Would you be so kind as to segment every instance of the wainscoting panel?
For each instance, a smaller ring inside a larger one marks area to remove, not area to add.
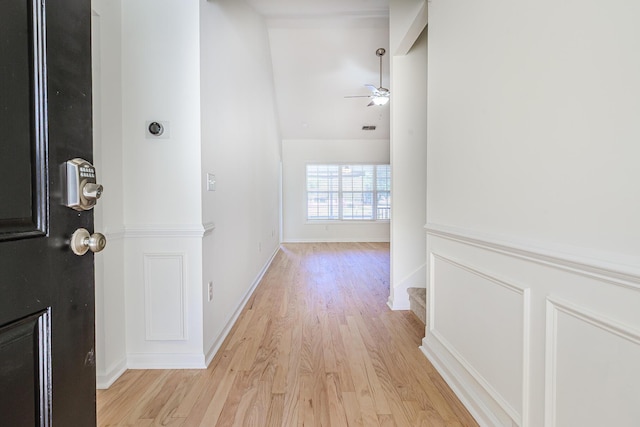
[[[431,256],[430,317],[429,332],[479,384],[487,395],[503,412],[502,416],[510,418],[516,425],[521,425],[524,387],[523,380],[527,378],[529,364],[527,351],[529,339],[529,299],[528,290],[480,271],[470,266],[432,252]],[[500,311],[493,308],[500,307]]]
[[[589,310],[555,298],[549,298],[547,304],[547,344],[546,425],[551,427],[568,426],[595,427],[608,425],[620,427],[640,426],[640,369],[636,368],[640,361],[640,332]],[[588,379],[588,387],[583,386],[584,379]]]
[[[185,325],[185,313],[186,273],[184,267],[184,254],[155,254],[145,253],[144,259],[145,305],[146,339],[150,341],[160,341],[187,340]]]
[[[582,250],[524,241],[507,241],[502,237],[482,235],[470,231],[429,224],[427,228],[427,326],[421,349],[473,415],[481,426],[531,427],[594,426],[640,426],[640,265],[627,263],[628,258],[612,256],[600,257]]]

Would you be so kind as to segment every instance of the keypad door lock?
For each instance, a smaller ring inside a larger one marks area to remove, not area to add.
[[[86,160],[80,158],[76,158],[66,162],[61,166],[62,184],[62,192],[63,204],[75,210],[80,211],[90,210],[95,206],[103,191],[103,185],[97,184],[96,177],[96,171],[94,166]]]

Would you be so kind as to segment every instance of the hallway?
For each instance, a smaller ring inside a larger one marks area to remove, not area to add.
[[[216,426],[466,426],[477,425],[418,348],[424,333],[423,325],[409,311],[390,311],[386,304],[389,287],[389,243],[310,243],[306,244],[284,244],[210,366],[205,370],[129,370],[108,390],[98,391],[98,425],[103,427],[125,425]]]

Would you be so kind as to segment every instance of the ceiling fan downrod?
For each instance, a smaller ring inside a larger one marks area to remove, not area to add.
[[[380,78],[379,84],[379,88],[382,88],[382,57],[385,55],[386,51],[384,48],[379,48],[376,50],[376,54],[379,58]]]

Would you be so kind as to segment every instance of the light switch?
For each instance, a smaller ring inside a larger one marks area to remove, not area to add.
[[[215,191],[216,189],[216,178],[214,174],[208,173],[207,174],[207,191]]]

